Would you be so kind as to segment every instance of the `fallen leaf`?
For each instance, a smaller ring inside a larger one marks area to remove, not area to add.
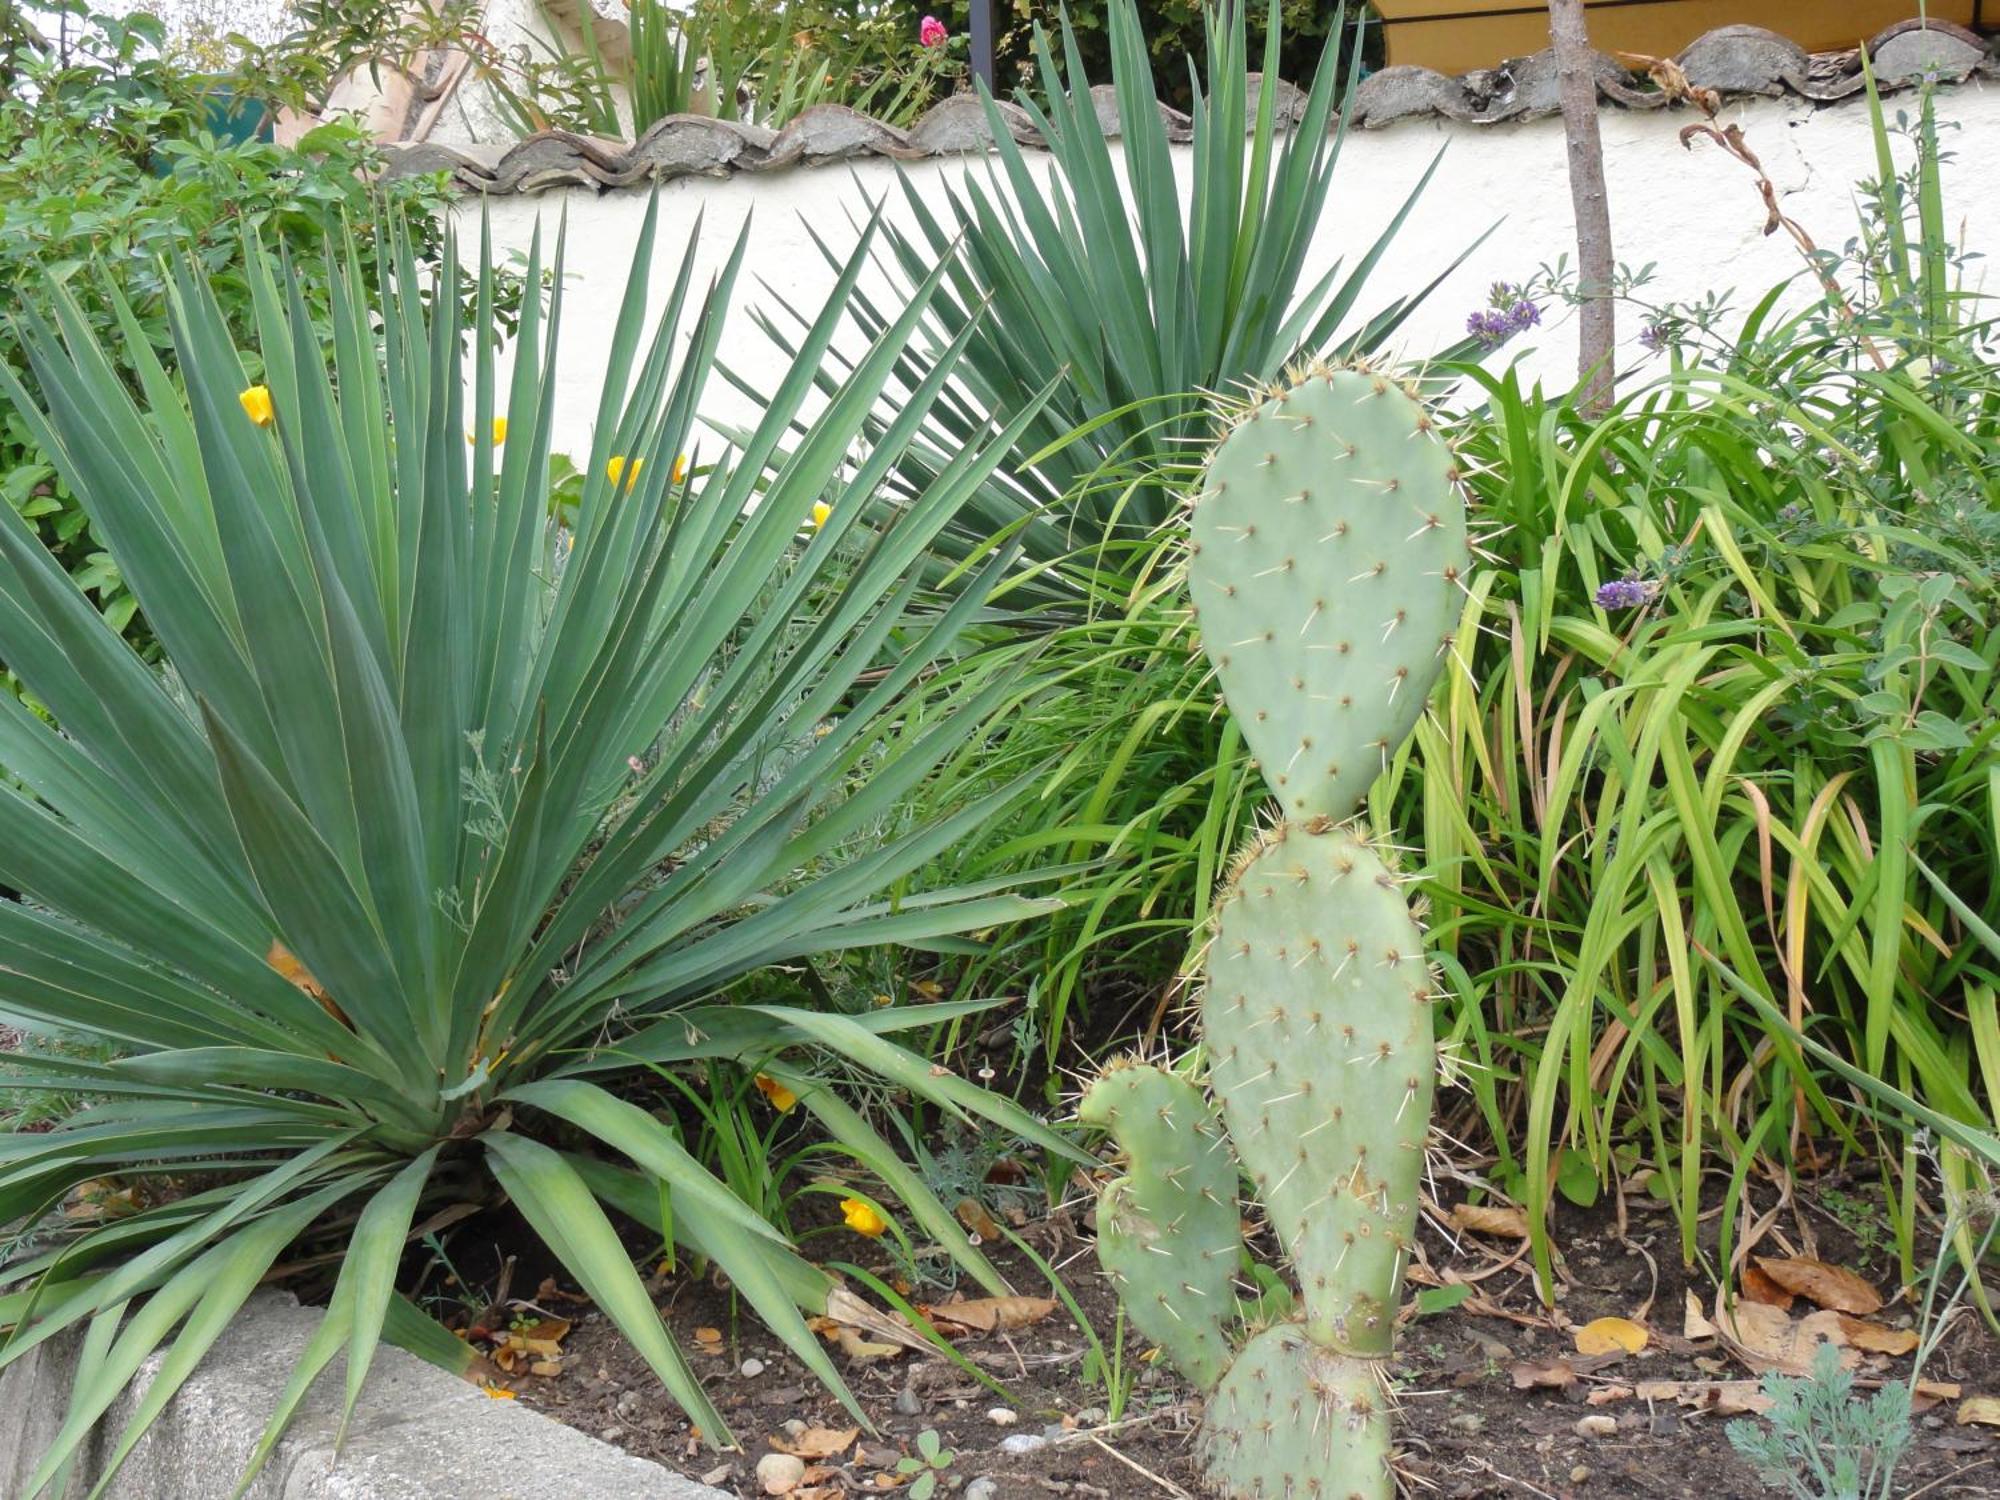
[[[1454,1206],[1450,1213],[1450,1223],[1454,1229],[1500,1238],[1527,1239],[1531,1233],[1523,1212],[1515,1207],[1491,1205],[1474,1205],[1461,1203]]]
[[[719,1329],[705,1326],[694,1329],[694,1336],[699,1353],[712,1355],[722,1354],[723,1350],[723,1336]]]
[[[1740,1294],[1752,1301],[1777,1307],[1788,1312],[1795,1302],[1794,1294],[1780,1285],[1760,1266],[1753,1262],[1744,1264],[1740,1277]]]
[[[808,1460],[823,1459],[846,1451],[860,1435],[860,1428],[836,1429],[821,1427],[808,1427],[794,1437],[773,1434],[766,1439],[769,1445],[777,1451]]]
[[[979,1242],[994,1242],[1000,1239],[1000,1229],[984,1206],[975,1199],[969,1197],[960,1200],[955,1209],[955,1215],[970,1234]]]
[[[1592,1390],[1586,1398],[1586,1404],[1593,1406],[1600,1406],[1631,1399],[1635,1393],[1633,1387],[1622,1385],[1607,1385]]]
[[[1049,1316],[1057,1305],[1055,1300],[1024,1296],[982,1298],[922,1307],[920,1311],[943,1331],[948,1329],[987,1333],[1014,1330],[1029,1326]]]
[[[560,1361],[548,1360],[539,1360],[529,1364],[529,1374],[539,1377],[548,1378],[559,1375],[563,1369]]]
[[[1636,1397],[1649,1402],[1670,1402],[1693,1409],[1720,1415],[1735,1415],[1766,1410],[1773,1404],[1771,1398],[1763,1394],[1760,1383],[1752,1381],[1698,1381],[1653,1380],[1637,1382]]]
[[[1976,1424],[1990,1426],[2000,1426],[2000,1397],[1982,1395],[1966,1398],[1959,1406],[1956,1419],[1958,1425]]]
[[[1720,1330],[1709,1320],[1696,1294],[1690,1289],[1685,1296],[1683,1336],[1691,1341],[1716,1337]]]
[[[1851,1270],[1815,1259],[1803,1257],[1760,1257],[1755,1260],[1777,1285],[1824,1308],[1856,1315],[1873,1314],[1883,1306],[1883,1300],[1874,1287]]]
[[[1720,1336],[1737,1357],[1759,1373],[1810,1374],[1814,1351],[1821,1342],[1832,1343],[1841,1350],[1840,1362],[1844,1368],[1853,1368],[1859,1361],[1858,1353],[1847,1347],[1847,1337],[1836,1312],[1822,1311],[1796,1321],[1776,1307],[1739,1299],[1730,1309],[1718,1298],[1715,1319]]]
[[[868,1362],[893,1356],[902,1352],[902,1345],[870,1341],[853,1327],[843,1324],[838,1326],[836,1336],[839,1346],[848,1357],[859,1362]]]
[[[1525,1360],[1518,1362],[1511,1367],[1510,1373],[1516,1389],[1548,1388],[1563,1389],[1574,1383],[1577,1378],[1576,1370],[1566,1361],[1559,1359],[1544,1360]]]
[[[1871,1321],[1842,1314],[1836,1314],[1847,1343],[1852,1347],[1866,1352],[1897,1356],[1909,1354],[1919,1345],[1919,1335],[1913,1330],[1891,1328]]]
[[[901,1319],[882,1313],[845,1288],[836,1287],[828,1295],[825,1311],[834,1324],[835,1334],[846,1348],[846,1340],[839,1330],[861,1330],[895,1346],[927,1354],[936,1352],[932,1343]]]
[[[1586,1355],[1606,1354],[1616,1349],[1635,1354],[1647,1346],[1649,1332],[1641,1325],[1621,1317],[1601,1317],[1575,1330],[1573,1338],[1577,1352]]]

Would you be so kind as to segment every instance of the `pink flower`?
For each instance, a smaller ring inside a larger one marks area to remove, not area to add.
[[[948,39],[949,33],[944,23],[934,16],[926,15],[921,20],[919,30],[919,41],[924,48],[934,48],[944,45]]]

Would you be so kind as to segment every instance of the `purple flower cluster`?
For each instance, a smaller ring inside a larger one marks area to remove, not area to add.
[[[1650,602],[1658,592],[1658,582],[1629,578],[1609,581],[1599,586],[1594,595],[1594,600],[1599,609],[1614,610],[1635,608]]]
[[[1665,322],[1649,322],[1638,335],[1638,341],[1642,347],[1652,353],[1657,353],[1670,346],[1673,341],[1673,331]]]
[[[1490,291],[1488,307],[1474,312],[1467,319],[1466,330],[1486,348],[1495,348],[1527,329],[1538,325],[1541,319],[1541,307],[1528,297],[1522,287],[1504,282],[1495,284]]]

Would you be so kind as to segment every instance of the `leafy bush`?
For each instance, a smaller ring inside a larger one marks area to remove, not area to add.
[[[123,337],[115,310],[122,299],[150,349],[169,348],[165,256],[198,265],[215,292],[232,336],[244,340],[255,323],[249,287],[237,267],[240,239],[247,230],[296,257],[307,314],[324,329],[332,294],[313,251],[328,232],[352,231],[364,265],[372,264],[375,228],[384,212],[411,211],[421,257],[432,260],[439,244],[428,214],[443,204],[442,182],[412,178],[372,187],[364,174],[380,160],[364,134],[342,123],[318,128],[294,149],[259,141],[225,142],[210,136],[208,86],[158,57],[159,24],[141,12],[125,18],[92,15],[80,4],[54,3],[21,13],[62,38],[42,51],[26,39],[11,54],[16,86],[0,91],[0,282],[30,297],[59,285],[94,332],[110,341]],[[136,606],[115,559],[18,413],[0,417],[0,495],[36,529],[114,625],[124,629]],[[26,367],[12,327],[0,323],[0,364],[18,373]],[[121,365],[128,389],[136,390],[137,368]]]
[[[1874,207],[1844,255],[1820,257],[1807,275],[1827,286],[1800,315],[1779,318],[1773,291],[1729,341],[1682,338],[1673,371],[1593,422],[1507,377],[1482,377],[1490,405],[1465,431],[1466,471],[1483,506],[1495,562],[1474,574],[1452,672],[1412,753],[1376,788],[1376,804],[1421,830],[1434,935],[1454,997],[1445,1023],[1501,1159],[1498,1177],[1540,1207],[1566,1150],[1621,1176],[1649,1163],[1653,1186],[1677,1209],[1691,1260],[1704,1173],[1716,1155],[1738,1163],[1816,1130],[1857,1151],[1870,1128],[1867,1097],[1800,1065],[1772,1034],[1766,1009],[1952,1120],[1991,1122],[2000,1103],[1995,957],[1979,941],[2000,914],[2000,786],[1990,770],[2000,719],[2000,354],[1978,303],[1957,294],[1938,177],[1939,144],[1925,105],[1902,170],[1878,115],[1882,170],[1866,195]],[[1907,1277],[1913,1229],[1905,1200],[1891,1195]],[[1900,1144],[1871,1152],[1893,1172]]]
[[[1309,283],[1303,269],[1314,231],[1329,207],[1350,97],[1330,48],[1296,121],[1281,128],[1274,89],[1250,98],[1244,6],[1212,32],[1205,91],[1196,109],[1192,186],[1183,202],[1131,0],[1114,0],[1110,17],[1126,186],[1120,187],[1111,142],[1087,93],[1065,94],[1046,36],[1037,44],[1047,104],[1018,96],[1048,146],[1053,168],[1033,165],[994,113],[999,182],[969,169],[940,215],[906,175],[902,187],[913,230],[889,228],[886,257],[906,288],[921,284],[936,265],[946,269],[915,369],[967,339],[956,388],[937,405],[897,479],[918,493],[992,412],[1006,419],[1039,405],[1006,469],[955,522],[951,540],[971,548],[1002,528],[1017,531],[1031,560],[1046,565],[1111,537],[1144,538],[1172,513],[1178,500],[1161,481],[1209,422],[1207,393],[1239,391],[1303,355],[1365,354],[1390,338],[1425,292],[1354,318],[1366,282],[1429,180],[1425,171],[1366,255]],[[780,346],[795,350],[803,309],[764,319]],[[856,324],[872,338],[891,312],[857,299]],[[1073,29],[1062,34],[1069,77],[1084,76]],[[822,239],[821,249],[836,266],[842,256]]]
[[[507,385],[498,376],[491,269],[476,282],[467,328],[454,246],[428,296],[408,242],[392,229],[374,295],[354,254],[331,262],[330,369],[298,282],[253,247],[238,268],[254,308],[262,383],[242,364],[204,267],[183,257],[164,294],[184,397],[120,299],[110,298],[143,394],[136,402],[72,297],[21,324],[33,385],[0,371],[0,383],[103,535],[158,635],[169,670],[159,675],[126,648],[17,517],[0,514],[0,650],[58,724],[1,700],[0,879],[22,898],[0,902],[0,1022],[107,1040],[120,1059],[15,1054],[0,1090],[74,1090],[106,1101],[41,1134],[0,1137],[0,1223],[26,1226],[0,1254],[0,1366],[86,1320],[98,1354],[29,1493],[39,1492],[156,1345],[173,1351],[112,1452],[119,1459],[277,1259],[327,1220],[344,1252],[323,1332],[304,1353],[259,1459],[312,1379],[345,1346],[350,1404],[381,1336],[461,1366],[469,1351],[393,1294],[406,1239],[428,1205],[501,1190],[713,1440],[728,1431],[664,1330],[603,1205],[711,1260],[804,1363],[846,1393],[798,1308],[824,1310],[832,1285],[616,1086],[644,1068],[718,1057],[767,1073],[990,1287],[999,1277],[912,1171],[822,1080],[819,1057],[841,1058],[953,1113],[1067,1150],[1024,1112],[892,1043],[886,1034],[976,1011],[965,1005],[841,1014],[715,1001],[733,978],[774,963],[876,943],[926,944],[1034,911],[1007,877],[962,890],[908,889],[908,876],[980,824],[1010,790],[894,836],[876,836],[914,782],[984,733],[1003,694],[928,679],[1011,558],[998,551],[942,596],[919,589],[928,544],[1015,436],[997,432],[887,527],[867,521],[896,438],[850,460],[857,434],[923,310],[921,298],[815,418],[814,437],[774,476],[764,462],[812,393],[810,364],[786,385],[738,461],[681,468],[744,244],[699,305],[686,270],[650,329],[644,293],[655,233],[649,214],[620,318],[573,529],[546,518],[558,308],[526,303]],[[44,1219],[81,1182],[146,1183],[145,1207],[117,1217]],[[831,339],[867,253],[865,245],[830,299],[814,344]]]

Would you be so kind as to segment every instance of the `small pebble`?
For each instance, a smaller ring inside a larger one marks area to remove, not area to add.
[[[801,1483],[805,1472],[805,1463],[800,1459],[790,1454],[770,1453],[759,1459],[756,1466],[756,1476],[765,1495],[787,1495]]]
[[[766,1366],[760,1359],[751,1358],[743,1361],[740,1367],[740,1374],[745,1378],[754,1378],[764,1373]]]
[[[1588,1466],[1579,1464],[1573,1467],[1569,1475],[1571,1483],[1580,1485],[1586,1482],[1591,1476],[1592,1471]]]
[[[999,1447],[1001,1452],[1011,1456],[1020,1456],[1033,1453],[1046,1446],[1049,1440],[1045,1437],[1037,1434],[1019,1433],[1009,1435],[1001,1440]]]
[[[1107,1415],[1104,1410],[1094,1407],[1087,1407],[1078,1411],[1074,1415],[1074,1419],[1079,1427],[1089,1427],[1101,1425],[1107,1421]]]
[[[781,1424],[787,1435],[793,1438],[799,1437],[806,1429],[807,1425],[802,1419],[792,1417]]]
[[[964,1500],[999,1500],[999,1487],[994,1479],[982,1476],[972,1480],[963,1491]]]
[[[997,1407],[989,1410],[986,1415],[992,1423],[999,1426],[1012,1426],[1019,1422],[1018,1414],[1009,1408]]]
[[[1045,1440],[1053,1441],[1064,1437],[1069,1430],[1060,1424],[1048,1424],[1043,1427],[1042,1435]]]
[[[894,1409],[899,1414],[907,1416],[918,1416],[924,1413],[924,1404],[921,1397],[911,1385],[905,1385],[899,1392],[894,1401]]]
[[[1618,1423],[1616,1417],[1600,1414],[1593,1414],[1579,1419],[1574,1426],[1574,1431],[1580,1436],[1588,1438],[1603,1438],[1615,1435],[1618,1429]]]
[[[629,1421],[635,1418],[641,1406],[641,1397],[636,1390],[627,1390],[618,1397],[615,1408],[617,1415]]]
[[[624,1428],[615,1425],[602,1428],[598,1434],[600,1440],[609,1443],[616,1443],[621,1439],[624,1433]]]

